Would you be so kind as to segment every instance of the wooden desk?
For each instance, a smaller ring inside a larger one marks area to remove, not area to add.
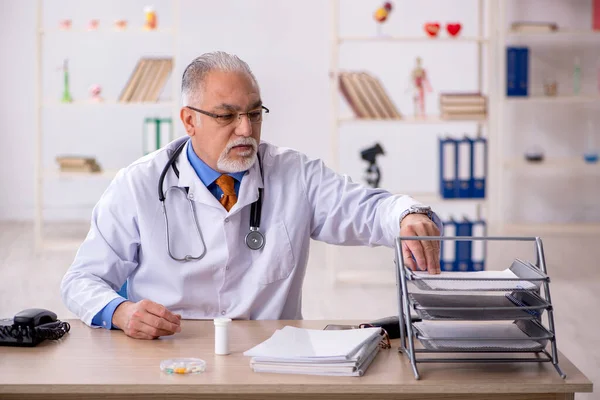
[[[363,377],[332,377],[255,373],[249,367],[249,357],[242,356],[243,352],[271,336],[276,329],[288,325],[317,329],[321,329],[328,323],[352,323],[356,321],[233,321],[231,328],[231,354],[227,356],[214,356],[214,327],[211,321],[182,321],[182,333],[152,341],[137,340],[126,337],[122,332],[88,328],[79,321],[71,320],[71,332],[59,342],[47,341],[33,348],[0,347],[0,399],[33,399],[100,399],[117,398],[128,399],[183,398],[302,399],[322,398],[331,399],[468,399],[574,399],[574,392],[592,392],[592,383],[561,353],[559,362],[568,379],[562,380],[549,363],[484,365],[478,364],[420,364],[421,380],[415,380],[409,363],[405,356],[397,352],[398,343],[393,343],[393,349],[381,351]],[[160,360],[177,357],[198,357],[207,361],[207,371],[197,375],[166,375],[159,370]]]

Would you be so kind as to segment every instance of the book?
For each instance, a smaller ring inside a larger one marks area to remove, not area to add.
[[[65,172],[100,172],[101,168],[96,161],[95,158],[79,156],[57,156],[56,161],[59,165],[60,171]]]
[[[527,33],[538,33],[553,32],[558,30],[558,26],[556,23],[546,22],[530,22],[524,21],[522,22],[516,22],[512,23],[510,29],[512,32]]]
[[[285,373],[339,376],[362,376],[378,352],[383,331],[380,327],[345,330],[314,330],[287,326],[277,331],[268,339],[248,350],[243,355],[252,357],[249,365],[256,372]]]
[[[138,61],[119,98],[119,102],[156,102],[173,68],[173,62],[172,58],[143,58]]]
[[[363,71],[358,72],[341,72],[339,75],[339,85],[340,91],[357,118],[374,119],[401,119],[401,115],[382,86],[381,82],[370,74]]]

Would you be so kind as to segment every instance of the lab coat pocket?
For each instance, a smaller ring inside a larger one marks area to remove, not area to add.
[[[293,254],[291,242],[285,225],[282,220],[270,225],[268,232],[265,232],[265,245],[261,250],[253,251],[253,268],[257,269],[259,283],[265,285],[270,284],[288,278],[295,266],[295,262]]]

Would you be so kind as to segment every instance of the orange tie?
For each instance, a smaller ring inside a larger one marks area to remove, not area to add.
[[[237,196],[235,192],[234,185],[234,178],[228,175],[221,175],[216,181],[216,183],[221,189],[224,192],[219,201],[224,207],[228,212],[237,201]]]

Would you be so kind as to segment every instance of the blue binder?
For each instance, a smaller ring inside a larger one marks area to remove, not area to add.
[[[455,271],[473,271],[472,257],[472,241],[468,240],[462,241],[457,239],[456,243],[455,262]],[[472,223],[465,216],[462,221],[456,223],[456,236],[472,236]]]
[[[455,267],[456,241],[450,240],[441,240],[440,243],[441,252],[440,257],[440,265],[441,271],[453,271]],[[447,221],[443,222],[444,230],[444,236],[451,237],[456,236],[456,222],[451,218]]]
[[[514,47],[506,47],[506,96],[519,96],[519,84],[517,75],[517,71],[518,61],[519,57],[518,48]]]
[[[471,185],[471,197],[476,198],[485,198],[485,194],[487,170],[487,138],[476,138],[471,140]]]
[[[472,167],[473,163],[472,152],[472,139],[465,137],[456,142],[457,150],[457,159],[458,189],[458,197],[463,198],[468,198],[472,197]]]
[[[458,197],[458,187],[457,183],[458,167],[457,158],[458,160],[458,151],[455,140],[451,138],[439,138],[439,156],[440,162],[439,166],[440,170],[440,196],[443,198],[454,198]]]
[[[485,263],[487,246],[485,241],[474,240],[472,243],[472,267],[474,271],[483,271],[485,268]],[[485,237],[487,234],[487,223],[483,220],[473,221],[472,232],[472,236],[477,237]]]
[[[518,85],[518,92],[520,96],[528,96],[529,66],[529,49],[525,47],[518,48],[518,69],[517,73]]]

